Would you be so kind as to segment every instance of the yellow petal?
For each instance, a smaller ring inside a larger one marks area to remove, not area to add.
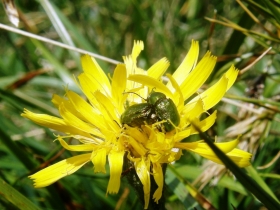
[[[64,120],[63,119],[48,115],[44,114],[38,114],[28,111],[30,110],[24,109],[24,112],[20,115],[22,116],[29,119],[38,124],[45,127],[66,133],[67,134],[79,135],[84,136],[89,138],[92,136],[85,132],[84,132],[71,126],[71,125],[66,124]]]
[[[194,120],[196,126],[199,127],[202,132],[204,132],[206,131],[215,123],[217,111],[214,112],[206,118],[204,120],[200,121],[198,119]],[[198,132],[192,125],[179,132],[175,135],[175,142],[176,142],[180,141],[189,136],[195,134],[199,133]]]
[[[163,58],[161,59],[151,66],[147,71],[148,76],[149,76],[158,80],[160,80],[163,75],[169,66],[169,60],[168,62],[167,58]]]
[[[144,196],[144,209],[147,209],[149,204],[150,194],[150,161],[145,162],[143,158],[139,161],[137,161],[135,166],[136,172],[143,186]]]
[[[233,151],[226,154],[234,163],[240,167],[246,167],[250,165],[251,154],[238,149],[234,149]],[[219,164],[223,164],[223,163],[216,155],[206,154],[201,155],[200,153],[200,155],[214,162]],[[236,152],[236,150],[238,151],[240,152]]]
[[[177,133],[174,137],[174,142],[178,142],[191,135],[191,129],[187,129],[183,130]]]
[[[189,51],[184,59],[180,65],[177,69],[172,75],[179,85],[183,84],[182,83],[187,77],[190,72],[195,66],[198,58],[199,50],[199,45],[197,41],[192,40],[192,43]],[[167,87],[171,88],[171,84],[169,83],[168,82]]]
[[[135,141],[135,139],[130,136],[128,138],[128,142],[133,148],[140,156],[144,156],[147,152],[147,148],[146,150],[145,147],[141,144],[139,142]]]
[[[107,152],[105,148],[101,148],[101,149],[96,150],[92,153],[92,157],[91,159],[94,166],[94,172],[97,173],[99,172],[106,173],[105,164],[106,166],[106,160]]]
[[[183,112],[182,121],[182,122],[189,122],[194,119],[199,118],[202,112],[206,111],[203,101],[201,97],[199,97],[198,100],[192,102],[185,105],[182,112]],[[186,123],[188,124],[190,123]]]
[[[104,121],[102,116],[99,110],[95,108],[89,104],[80,96],[74,92],[70,91],[67,91],[66,93],[73,106],[77,112],[79,112],[80,115],[82,115],[82,119],[87,122],[95,126],[96,127],[105,129],[106,125],[105,123],[104,125]]]
[[[119,124],[120,122],[120,118],[119,120],[120,113],[118,113],[115,107],[112,103],[112,100],[111,100],[99,91],[96,91],[94,94],[97,100],[100,105],[100,112],[102,113],[103,117],[104,118],[107,125],[107,128],[111,129],[114,131],[118,131],[120,128]]]
[[[168,98],[170,98],[174,101],[175,101],[173,93],[161,82],[151,77],[145,75],[133,74],[135,75],[130,75],[128,78],[128,80],[134,81],[149,87],[152,88],[156,88],[155,92],[156,91],[161,92],[165,94]]]
[[[104,135],[101,133],[100,133],[98,129],[93,127],[93,126],[87,123],[86,123],[77,117],[67,110],[63,103],[61,104],[60,105],[59,110],[60,114],[63,118],[65,122],[75,128],[85,132],[88,133],[90,133],[101,138],[104,138]]]
[[[225,77],[229,78],[228,79],[227,90],[233,85],[238,75],[239,71],[239,70],[234,67],[234,65],[232,65],[229,70],[225,73]]]
[[[164,180],[161,164],[157,163],[154,163],[153,166],[153,176],[155,181],[158,186],[158,187],[154,193],[153,196],[153,198],[157,204],[158,202],[158,201],[162,196],[162,192],[163,188]]]
[[[211,126],[212,128],[212,124],[213,126],[217,117],[217,111],[216,109],[213,113],[203,120],[202,121],[196,120],[195,121],[195,125],[203,132],[207,131]],[[196,127],[190,126],[191,131],[191,135],[198,133],[198,131],[194,128]]]
[[[134,60],[133,56],[129,55],[130,56],[124,56],[123,58],[127,73],[127,78],[130,75],[136,74],[145,75],[147,74],[147,71],[145,71],[137,67],[136,62],[136,57]],[[126,86],[126,89],[130,91],[135,88],[138,88],[142,86],[142,85],[137,83],[133,81],[129,81],[128,79]],[[147,96],[144,94],[138,93],[144,97]],[[147,87],[143,88],[147,93]],[[135,100],[131,100],[129,101],[133,101]],[[130,100],[130,97],[129,98]]]
[[[180,86],[185,100],[195,93],[202,85],[207,79],[211,73],[215,65],[216,61],[216,57],[211,55],[211,53],[209,52],[207,52],[200,62],[198,64],[191,72],[188,76],[182,83]]]
[[[61,161],[38,172],[28,177],[34,181],[34,186],[37,188],[45,187],[53,183],[62,178],[75,172],[79,169],[90,160],[91,153],[87,153],[89,154],[84,154],[69,158]]]
[[[219,143],[215,143],[216,146],[221,150],[236,164],[240,167],[245,167],[251,164],[250,163],[251,154],[249,153],[235,148],[239,142],[238,139],[232,141],[228,142]],[[192,151],[214,162],[221,164],[223,164],[222,162],[211,149],[206,143],[197,142],[194,142],[190,143],[176,143],[174,147],[176,147]]]
[[[211,155],[215,156],[215,154],[212,150],[208,145],[207,143],[202,143],[200,140],[199,142],[183,143],[175,143],[174,147],[188,150],[192,151],[202,156],[205,155]],[[228,142],[216,143],[215,144],[216,146],[225,153],[227,153],[233,150],[237,145],[239,141],[240,140],[236,139]]]
[[[134,42],[134,46],[133,47],[131,56],[133,60],[133,61],[136,65],[136,60],[140,53],[144,48],[144,44],[143,41],[139,40],[135,40]]]
[[[230,88],[236,79],[238,72],[234,67],[231,67],[222,77],[219,81],[202,93],[197,96],[189,102],[191,104],[200,98],[202,98],[204,105],[205,110],[208,110],[217,104],[221,99],[224,95],[226,91]]]
[[[142,133],[139,129],[139,128],[134,127],[130,127],[126,125],[125,126],[126,130],[125,133],[133,138],[137,141],[140,142],[140,143],[145,145],[148,140],[147,134],[146,136],[143,132]]]
[[[91,104],[93,106],[98,109],[99,107],[97,106],[98,104],[93,94],[94,94],[94,92],[101,89],[102,88],[98,82],[94,79],[88,75],[84,73],[83,73],[78,76],[78,77],[81,88],[83,92],[84,93]],[[104,93],[104,90],[103,91]]]
[[[108,156],[110,168],[110,177],[107,189],[107,193],[118,193],[120,186],[120,181],[123,165],[123,163],[124,151],[117,151],[111,150]]]
[[[116,104],[117,110],[118,108],[119,113],[122,113],[124,110],[124,105],[123,107],[125,97],[123,95],[125,91],[126,87],[127,77],[126,69],[124,64],[118,64],[114,71],[114,72],[112,80],[112,87],[111,91],[112,93],[112,97]]]
[[[93,144],[89,144],[75,145],[70,145],[68,144],[59,136],[57,139],[64,148],[70,151],[93,151],[95,148]]]
[[[250,162],[252,156],[253,155],[249,153],[239,149],[234,148],[231,152],[227,153],[227,157],[228,155],[235,163],[236,164],[240,167],[246,167],[252,164]]]
[[[84,55],[81,57],[81,61],[83,69],[85,73],[91,75],[91,77],[98,79],[100,85],[102,86],[106,93],[110,93],[111,87],[110,83],[108,78],[104,72],[94,58],[88,55]]]
[[[175,90],[173,99],[176,99],[176,101],[173,101],[177,107],[178,112],[180,113],[182,110],[184,106],[184,100],[183,95],[181,91],[180,87],[176,80],[169,74],[165,75],[168,77],[172,85],[172,86]]]

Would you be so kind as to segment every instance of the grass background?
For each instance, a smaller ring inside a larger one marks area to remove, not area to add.
[[[228,68],[233,62],[240,70],[253,63],[252,67],[240,74],[237,81],[226,96],[224,100],[215,107],[219,112],[217,122],[207,133],[213,138],[217,136],[218,140],[226,141],[242,134],[240,148],[253,153],[252,164],[246,171],[272,197],[280,198],[280,154],[279,79],[280,59],[279,36],[280,32],[279,1],[233,1],[186,1],[172,0],[168,1],[128,0],[115,1],[66,0],[49,2],[44,0],[30,1],[14,1],[20,15],[20,29],[117,60],[122,62],[122,56],[130,53],[133,45],[133,40],[144,40],[145,48],[138,60],[139,65],[146,69],[162,57],[167,57],[171,64],[168,71],[172,73],[180,63],[188,51],[192,38],[200,42],[200,59],[208,49],[218,57],[218,63],[204,88],[216,81]],[[48,165],[76,154],[62,149],[54,139],[54,131],[38,126],[20,116],[24,108],[41,113],[57,115],[57,111],[51,104],[52,94],[64,95],[66,86],[80,93],[73,81],[73,75],[81,74],[80,55],[74,52],[0,29],[0,183],[0,209],[105,209],[142,209],[134,192],[127,184],[124,177],[122,187],[117,195],[105,196],[109,175],[93,174],[92,165],[88,164],[73,175],[67,177],[44,189],[34,189],[27,176]],[[167,170],[165,195],[167,199],[166,209],[268,209],[268,207],[257,199],[248,191],[248,187],[237,180],[224,168],[191,153],[185,152],[181,159]],[[113,73],[114,64],[98,60],[106,73]],[[3,8],[0,8],[1,23],[11,25]],[[254,64],[257,58],[269,47],[273,47],[262,59]],[[198,197],[192,195],[199,192]]]

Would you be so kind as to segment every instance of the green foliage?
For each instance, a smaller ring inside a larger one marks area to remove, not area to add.
[[[254,209],[273,208],[278,205],[276,199],[280,197],[280,137],[279,129],[280,115],[279,54],[280,30],[279,1],[236,1],[210,1],[203,4],[195,0],[183,1],[176,0],[168,1],[129,0],[115,1],[66,0],[60,1],[25,1],[15,1],[21,17],[20,29],[24,30],[117,60],[122,60],[122,55],[127,55],[131,51],[133,40],[144,40],[145,48],[139,59],[140,66],[146,68],[162,57],[166,57],[172,62],[168,72],[173,72],[186,54],[192,39],[200,41],[200,56],[210,49],[213,54],[218,56],[218,64],[206,85],[212,84],[233,62],[240,70],[254,62],[269,46],[272,50],[248,70],[242,72],[224,101],[217,106],[218,112],[217,122],[207,133],[212,137],[218,136],[218,140],[230,140],[242,133],[240,148],[253,153],[252,166],[245,171],[240,172],[233,166],[229,166],[237,180],[222,167],[186,151],[180,160],[167,169],[166,188],[166,209],[202,209],[208,206],[218,209]],[[81,71],[79,55],[75,52],[32,39],[0,29],[0,168],[1,185],[0,209],[93,209],[142,209],[134,192],[124,181],[118,195],[106,195],[108,174],[93,174],[92,165],[88,164],[73,175],[67,177],[44,189],[35,189],[27,177],[41,168],[76,154],[62,149],[54,140],[53,131],[38,126],[20,116],[24,107],[39,113],[58,115],[57,111],[51,103],[52,94],[63,95],[66,87],[79,92],[72,75],[78,75]],[[256,197],[251,194],[252,190],[246,183],[249,174],[255,181],[256,187],[261,189]],[[102,61],[98,61],[106,73],[112,73],[114,66]],[[0,13],[1,19],[6,25],[10,25],[5,11],[1,8]],[[265,205],[270,201],[275,202],[270,206]],[[263,195],[264,201],[256,199]]]

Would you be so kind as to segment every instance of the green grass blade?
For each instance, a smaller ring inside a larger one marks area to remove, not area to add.
[[[262,202],[268,209],[273,210],[279,210],[280,208],[280,202],[275,199],[265,190],[250,177],[245,173],[243,169],[240,168],[228,157],[213,143],[212,139],[208,137],[205,133],[201,132],[198,127],[194,124],[192,125],[199,131],[200,135],[205,141],[217,156],[225,165],[236,177],[244,187],[248,190]]]
[[[60,38],[62,39],[63,43],[67,44],[71,46],[75,47],[75,45],[70,35],[66,29],[60,18],[57,13],[57,9],[54,8],[51,1],[39,0],[40,3],[45,10],[52,23],[53,26],[57,32]],[[68,51],[76,62],[78,65],[80,62],[80,58],[79,54],[73,51]]]
[[[271,3],[271,1],[263,0],[262,1],[267,7],[273,15],[273,16],[278,23],[279,25],[280,23],[280,13],[279,8]]]
[[[27,169],[31,170],[35,168],[37,164],[36,164],[34,160],[33,160],[13,141],[6,133],[3,129],[6,129],[1,126],[0,127],[0,139],[15,157],[17,157]]]
[[[41,210],[36,206],[29,200],[14,188],[8,184],[3,180],[0,177],[0,194],[13,204],[20,209],[25,210]]]

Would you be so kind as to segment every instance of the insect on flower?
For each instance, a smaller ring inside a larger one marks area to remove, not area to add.
[[[190,99],[208,78],[213,69],[217,59],[208,51],[201,60],[197,63],[199,48],[198,42],[193,41],[189,52],[181,64],[172,75],[166,74],[170,81],[165,85],[159,78],[166,72],[169,63],[166,58],[159,60],[146,71],[137,66],[137,57],[144,48],[143,41],[135,41],[131,55],[124,56],[124,64],[117,64],[111,82],[94,58],[87,55],[81,56],[81,61],[84,71],[78,77],[79,84],[88,101],[76,93],[70,90],[66,90],[66,97],[61,97],[55,94],[52,101],[59,111],[60,117],[37,113],[25,109],[22,115],[40,125],[66,133],[56,138],[66,150],[85,153],[65,159],[30,176],[36,188],[48,186],[62,178],[75,172],[89,162],[93,163],[95,173],[106,173],[106,164],[108,159],[110,170],[110,178],[108,182],[107,193],[117,193],[120,189],[124,166],[133,169],[132,184],[143,189],[142,199],[144,208],[148,210],[151,196],[154,202],[158,203],[162,197],[165,173],[163,167],[167,164],[180,159],[183,150],[194,152],[217,163],[222,164],[220,160],[204,141],[186,142],[181,140],[199,132],[193,127],[193,121],[203,133],[215,123],[217,110],[208,115],[207,111],[216,105],[233,84],[238,75],[238,71],[233,65],[221,76],[219,80],[206,90]],[[245,167],[250,165],[251,154],[236,148],[239,141],[238,138],[228,142],[214,143],[240,167]],[[140,103],[132,97],[123,96],[123,90],[138,90],[137,94],[144,99]],[[68,144],[66,140],[71,137],[78,140],[81,144],[75,145]],[[155,181],[158,188],[151,187],[151,176]],[[207,117],[200,119],[205,112]],[[124,130],[119,124],[126,125]],[[126,104],[132,105],[126,108]],[[180,150],[174,151],[174,147]]]
[[[174,130],[176,128],[173,126],[178,126],[180,122],[180,117],[176,106],[172,100],[167,98],[166,95],[160,92],[153,92],[145,99],[147,103],[134,104],[134,105],[128,107],[125,111],[121,116],[121,123],[126,124],[133,127],[137,127],[146,124],[150,125],[162,121],[167,121],[162,123],[161,129],[167,132]]]

